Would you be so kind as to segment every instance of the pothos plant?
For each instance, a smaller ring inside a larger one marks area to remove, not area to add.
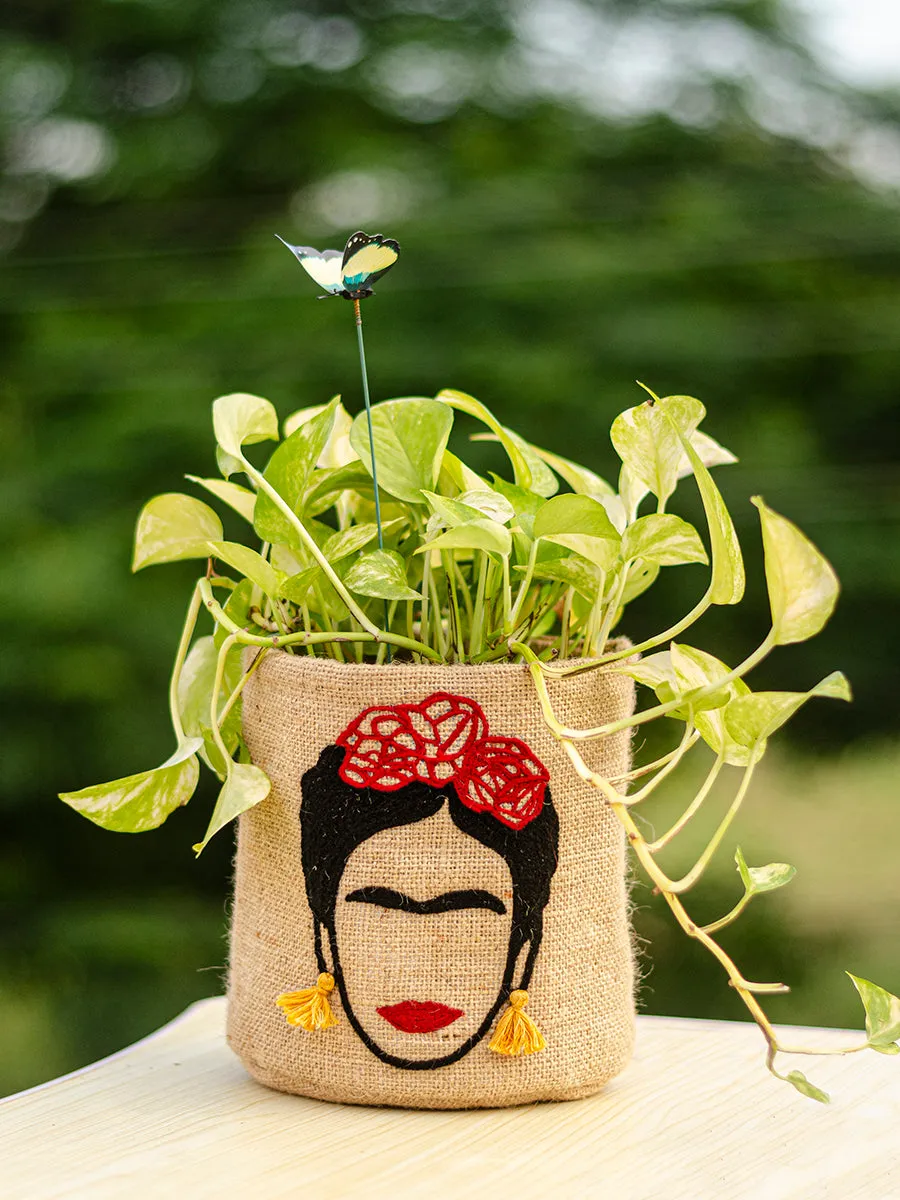
[[[698,941],[716,958],[766,1039],[768,1069],[811,1099],[828,1098],[798,1070],[782,1074],[775,1063],[778,1053],[835,1053],[783,1044],[761,1006],[761,998],[788,988],[748,980],[716,938],[758,895],[787,885],[795,870],[785,863],[749,866],[739,848],[735,856],[743,894],[730,912],[706,926],[692,920],[683,897],[697,884],[734,822],[771,736],[813,696],[850,700],[848,681],[837,671],[804,692],[751,691],[745,677],[777,646],[806,640],[821,630],[835,606],[839,583],[829,563],[796,526],[757,497],[772,625],[762,642],[734,667],[682,639],[710,606],[738,604],[744,592],[744,567],[735,528],[709,468],[736,460],[700,428],[705,407],[690,396],[649,397],[615,418],[610,437],[621,462],[616,488],[588,468],[528,443],[468,394],[448,389],[434,397],[388,400],[351,419],[338,398],[287,417],[282,440],[263,466],[248,446],[279,439],[279,419],[270,401],[248,394],[223,395],[212,406],[220,478],[188,478],[247,523],[244,541],[225,540],[220,515],[196,496],[173,492],[152,498],[137,519],[133,569],[185,559],[205,560],[205,571],[193,586],[171,678],[169,701],[177,749],[161,767],[60,797],[89,819],[110,830],[137,832],[158,826],[194,794],[201,759],[223,784],[198,855],[213,835],[269,794],[269,779],[250,759],[241,736],[241,692],[270,650],[360,662],[519,662],[530,672],[547,725],[581,778],[599,791],[622,825],[637,860],[687,936]],[[553,712],[547,681],[600,669],[624,672],[653,694],[653,702],[628,717],[589,729],[568,729]],[[708,587],[689,613],[637,646],[610,641],[628,603],[653,584],[662,568],[694,563],[709,565]],[[618,778],[604,778],[587,767],[581,745],[664,717],[681,729],[672,750]],[[701,742],[713,750],[712,766],[687,808],[664,834],[650,841],[633,815]],[[721,773],[736,772],[734,799],[690,871],[674,880],[660,867],[659,854],[698,816]],[[884,1054],[900,1054],[900,998],[851,974],[866,1011],[866,1038],[840,1054],[870,1048]],[[447,448],[456,412],[477,420],[505,452],[512,478],[479,475]],[[700,492],[709,549],[694,526],[667,510],[680,479],[691,476]],[[202,612],[212,617],[213,633],[194,637]]]

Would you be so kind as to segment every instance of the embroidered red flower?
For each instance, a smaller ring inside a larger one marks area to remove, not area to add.
[[[452,782],[462,804],[475,811],[486,811],[511,829],[521,828],[540,814],[550,774],[525,743],[518,738],[488,736],[488,723],[480,706],[468,698],[437,691],[422,702],[367,708],[335,740],[347,752],[338,772],[343,781],[355,787],[369,787],[379,791],[395,791],[416,780],[438,787]]]
[[[347,753],[339,771],[340,777],[351,786],[373,786],[382,791],[393,791],[405,786],[416,778],[417,744],[408,716],[401,706],[393,708],[374,708],[365,710],[337,739],[337,744],[345,748]]]
[[[367,708],[337,737],[337,743],[348,751],[339,770],[340,778],[353,786],[368,786],[384,791],[397,790],[416,779],[434,786],[449,783],[459,774],[473,746],[487,731],[487,722],[480,707],[472,700],[438,691],[419,703]]]
[[[516,737],[484,737],[476,744],[460,778],[455,781],[457,793],[462,803],[475,811],[488,811],[501,822],[514,829],[520,828],[538,816],[543,806],[549,773],[525,743]]]

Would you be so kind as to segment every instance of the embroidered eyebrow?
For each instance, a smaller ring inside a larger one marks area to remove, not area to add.
[[[507,911],[506,905],[495,895],[485,890],[477,889],[450,891],[424,901],[418,901],[403,893],[385,887],[368,886],[355,890],[346,896],[347,902],[361,902],[420,915],[426,915],[471,908],[484,908],[503,916]]]

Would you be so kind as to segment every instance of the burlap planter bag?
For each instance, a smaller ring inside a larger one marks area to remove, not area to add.
[[[521,665],[358,665],[270,651],[245,689],[243,727],[252,758],[272,779],[271,795],[239,819],[228,1002],[228,1041],[253,1077],[272,1088],[331,1101],[437,1109],[501,1106],[590,1096],[621,1070],[631,1055],[634,1029],[633,968],[622,831],[596,791],[581,782],[545,727],[528,673]],[[589,727],[627,716],[634,707],[633,683],[622,675],[596,671],[550,685],[557,713],[569,726]],[[613,777],[629,770],[629,735],[624,733],[588,745],[592,766]]]

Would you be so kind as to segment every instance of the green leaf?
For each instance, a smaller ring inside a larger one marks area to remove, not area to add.
[[[310,591],[318,576],[323,576],[319,565],[312,565],[288,577],[281,586],[281,594],[283,598],[299,605],[308,603],[310,598]]]
[[[485,424],[502,444],[512,466],[516,485],[524,489],[540,492],[533,484],[531,468],[528,457],[522,452],[521,439],[512,437],[485,405],[468,394],[452,389],[444,389],[437,395],[436,400],[452,408],[466,413]]]
[[[555,474],[546,464],[539,452],[529,443],[513,430],[504,426],[502,430],[505,440],[504,445],[511,444],[517,448],[526,462],[531,480],[529,486],[532,491],[544,497],[552,497],[559,491],[559,483]],[[472,440],[482,440],[478,435]]]
[[[676,693],[684,696],[686,701],[695,712],[721,708],[727,704],[734,692],[734,684],[741,682],[736,680],[701,698],[691,698],[692,692],[714,686],[731,672],[723,662],[707,652],[691,646],[671,642],[670,653]]]
[[[281,594],[281,588],[285,577],[254,550],[241,544],[227,541],[209,541],[208,546],[208,554],[227,563],[262,589],[267,596],[277,599]]]
[[[196,498],[181,493],[166,493],[152,498],[141,511],[136,527],[132,571],[137,571],[149,565],[183,560],[209,557],[208,541],[220,539],[223,535],[222,523],[213,509]]]
[[[830,1103],[830,1096],[808,1080],[803,1073],[797,1070],[791,1070],[785,1078],[796,1090],[805,1096],[824,1104]]]
[[[457,502],[465,505],[475,510],[482,515],[501,524],[506,524],[515,517],[515,510],[510,502],[499,493],[486,487],[461,492],[456,498]]]
[[[618,496],[627,521],[634,520],[641,502],[649,492],[649,488],[623,463],[619,475],[618,485],[619,489]]]
[[[745,580],[743,561],[739,542],[727,507],[711,476],[688,438],[680,434],[680,442],[691,464],[703,505],[709,529],[712,554],[712,565],[710,587],[710,598],[713,604],[729,605],[739,603],[744,594]]]
[[[361,595],[389,600],[420,600],[419,593],[410,588],[407,582],[405,562],[400,554],[393,550],[374,550],[360,556],[344,578],[345,585],[354,592]]]
[[[706,414],[700,401],[690,397],[672,396],[630,408],[616,417],[611,428],[611,438],[613,445],[629,472],[664,503],[676,489],[683,453],[680,434],[689,437]]]
[[[831,565],[806,536],[791,522],[767,507],[760,497],[753,497],[752,502],[759,510],[762,529],[766,576],[776,644],[787,644],[806,640],[821,630],[833,612],[839,592],[839,582]]]
[[[277,412],[269,401],[255,395],[243,393],[234,393],[219,397],[213,404],[213,426],[217,443],[225,453],[239,460],[242,446],[265,440],[279,440]]]
[[[586,467],[536,446],[529,444],[531,451],[551,468],[572,488],[573,492],[597,498],[601,496],[615,496],[615,490],[609,483]]]
[[[617,560],[621,539],[602,504],[591,497],[574,494],[566,494],[549,499],[535,517],[533,528],[534,535],[575,551],[607,572],[611,570]]]
[[[643,656],[635,663],[620,663],[612,669],[617,673],[623,674],[654,690],[662,703],[674,698],[674,672],[671,662],[671,654],[667,651],[661,651],[650,655]],[[664,690],[666,701],[659,693]]]
[[[788,884],[796,874],[796,868],[787,863],[773,863],[760,867],[748,867],[741,848],[736,847],[735,860],[740,877],[744,885],[745,893],[752,896],[775,890]]]
[[[438,485],[442,493],[448,490],[447,483],[460,492],[483,489],[487,487],[486,481],[455,455],[446,449],[442,461],[442,466]]]
[[[708,563],[707,554],[698,533],[689,523],[674,515],[668,514],[650,514],[636,520],[623,534],[621,556],[626,560],[639,558],[662,566],[686,563]]]
[[[249,612],[253,599],[253,582],[246,578],[241,580],[233,590],[223,608],[226,615],[240,627],[252,627]],[[217,622],[213,634],[214,643],[218,649],[229,635],[228,631]]]
[[[237,458],[232,455],[225,452],[221,446],[217,446],[215,452],[216,461],[221,473],[226,481],[233,475],[243,471],[243,463]]]
[[[609,573],[615,567],[618,555],[618,546],[609,539],[598,538],[587,535],[569,534],[555,534],[547,536],[547,540],[580,555],[596,565],[605,573]]]
[[[435,488],[454,417],[446,405],[431,399],[411,397],[406,399],[389,400],[373,406],[371,411],[375,456],[379,486],[393,496],[410,503],[423,503],[421,491]],[[371,454],[366,415],[363,411],[354,419],[350,434],[351,445],[359,456],[365,469],[371,473]]]
[[[512,535],[506,527],[486,518],[480,518],[450,528],[417,549],[416,554],[432,550],[465,549],[480,550],[504,556],[510,555],[512,547]]]
[[[223,778],[226,772],[226,766],[210,732],[210,708],[219,652],[211,635],[197,639],[187,656],[181,672],[178,688],[178,706],[185,733],[191,737],[204,739],[199,753],[211,770]],[[218,707],[219,717],[230,695],[240,682],[243,672],[240,646],[234,646],[227,656]],[[232,753],[237,747],[241,731],[241,704],[239,699],[229,712],[220,732],[227,749]]]
[[[221,500],[252,524],[256,495],[254,491],[230,482],[213,478],[203,478],[188,474],[185,478],[196,483]]]
[[[733,696],[746,694],[749,690],[742,680],[734,680],[717,692],[699,701],[691,699],[691,693],[716,684],[729,673],[729,668],[714,656],[693,647],[672,643],[672,649],[643,657],[636,663],[619,665],[616,670],[653,689],[660,703],[669,703],[681,694],[686,702],[668,714],[671,718],[691,722],[708,745],[730,765],[748,765],[751,755],[747,748],[734,742],[726,732],[722,706]]]
[[[283,420],[282,424],[283,436],[285,440],[289,439],[297,430],[324,411],[327,405],[323,404],[309,406],[296,410]],[[333,400],[338,399],[334,396]]]
[[[439,520],[442,527],[447,528],[452,528],[484,519],[483,514],[475,508],[458,499],[445,497],[427,490],[423,490],[422,494],[432,512]]]
[[[317,461],[318,465],[323,468],[337,468],[355,460],[356,456],[349,443],[349,434],[352,423],[352,419],[341,403],[341,397],[337,394],[329,403],[312,406],[296,411],[286,418],[283,424],[284,438],[288,438],[298,429],[334,405],[334,419],[328,439]]]
[[[534,537],[546,537],[552,535],[573,533],[611,540],[618,546],[620,537],[602,504],[592,497],[574,494],[564,494],[549,499],[535,516]]]
[[[866,1013],[866,1032],[869,1043],[875,1048],[886,1047],[900,1039],[900,998],[877,985],[867,980],[847,972],[858,992]]]
[[[733,453],[721,445],[714,438],[699,430],[695,430],[690,435],[690,442],[703,464],[708,468],[736,463],[738,459]],[[684,454],[679,467],[679,479],[692,474],[692,466],[688,456]]]
[[[286,576],[290,576],[298,572],[305,567],[311,565],[311,557],[303,546],[288,546],[283,543],[271,544],[268,555],[268,561],[275,570]]]
[[[604,573],[593,563],[574,553],[561,558],[541,561],[536,564],[533,573],[533,579],[561,582],[575,590],[591,603],[595,603],[605,578]],[[525,574],[527,567],[518,566],[513,569],[519,575]]]
[[[328,561],[333,564],[356,553],[378,537],[378,526],[374,523],[365,523],[334,532],[323,545],[323,552]],[[391,523],[396,527],[397,523]]]
[[[301,508],[308,517],[314,517],[332,507],[341,497],[350,492],[370,500],[374,500],[374,487],[371,475],[358,460],[341,467],[325,469],[318,469],[312,474]],[[381,487],[380,497],[383,507],[388,498]]]
[[[491,475],[493,488],[511,504],[520,527],[523,533],[530,538],[534,536],[533,529],[535,516],[547,502],[545,498],[532,491],[510,483],[493,473]]]
[[[202,842],[194,845],[193,849],[198,856],[216,833],[236,817],[264,800],[269,793],[271,786],[269,778],[260,768],[248,763],[232,763],[227,777],[220,792],[212,817]]]
[[[339,401],[336,396],[320,413],[297,428],[295,432],[274,451],[264,473],[265,479],[298,516],[302,516],[303,500],[317,461],[322,453],[332,430]],[[261,491],[257,495],[253,524],[262,541],[292,543],[298,538],[295,528],[265,492]]]
[[[810,699],[817,697],[851,700],[850,688],[845,676],[840,672],[833,672],[813,688],[804,693],[790,692],[759,692],[737,697],[728,706],[725,716],[727,729],[733,739],[743,745],[750,747],[768,738],[792,717],[796,711]]]
[[[623,607],[650,588],[659,574],[660,564],[639,560],[628,566],[628,576],[621,600]]]
[[[761,757],[766,747],[765,740],[752,749],[734,739],[727,727],[725,717],[730,702],[749,693],[749,689],[742,679],[734,679],[719,690],[698,701],[689,695],[692,690],[713,686],[730,673],[728,666],[712,655],[696,648],[673,643],[671,649],[674,692],[685,695],[685,707],[669,715],[685,719],[689,717],[705,742],[730,765],[745,766]]]
[[[503,438],[493,434],[475,434],[469,439],[475,442],[501,442],[505,448],[512,446],[518,450],[527,467],[531,479],[530,490],[544,497],[551,497],[558,492],[559,484],[555,474],[546,464],[545,456],[513,430],[502,426]]]
[[[99,826],[112,831],[134,833],[156,828],[164,822],[174,809],[187,803],[195,790],[199,776],[199,765],[195,754],[202,745],[202,738],[184,739],[172,756],[160,767],[103,784],[85,788],[79,791],[60,794],[59,798],[75,810]]]

